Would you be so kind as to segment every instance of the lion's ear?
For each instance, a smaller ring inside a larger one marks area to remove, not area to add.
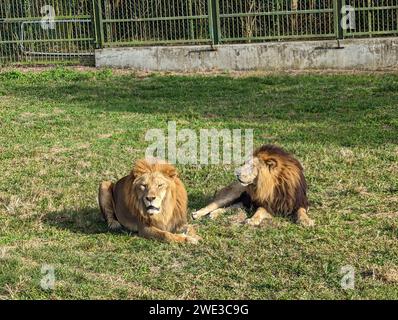
[[[176,178],[178,174],[177,175],[177,171],[175,167],[170,165],[164,165],[163,168],[162,172],[167,176],[172,179]]]
[[[277,163],[276,159],[272,158],[268,159],[265,162],[266,166],[267,165],[269,169],[270,170],[274,169],[277,165]]]

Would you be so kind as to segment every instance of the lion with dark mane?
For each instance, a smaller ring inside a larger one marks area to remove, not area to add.
[[[114,183],[107,181],[101,182],[99,190],[99,203],[102,215],[110,229],[114,230],[123,227],[134,232],[138,232],[139,236],[161,240],[168,242],[182,242],[197,243],[200,239],[192,227],[187,225],[187,193],[183,184],[178,177],[175,167],[163,161],[155,159],[149,160],[142,159],[136,162],[133,169],[129,175]]]
[[[217,192],[212,203],[204,208],[197,211],[192,214],[193,218],[197,219],[206,215],[215,213],[219,208],[223,208],[240,203],[253,206],[256,210],[253,216],[245,221],[247,224],[257,226],[266,219],[272,219],[272,215],[280,215],[292,217],[296,223],[306,226],[314,226],[314,221],[308,217],[307,184],[303,172],[303,168],[298,160],[282,149],[273,145],[265,145],[255,150],[251,158],[240,168],[236,172],[237,181]]]

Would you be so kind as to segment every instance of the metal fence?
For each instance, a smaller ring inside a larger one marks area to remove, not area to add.
[[[1,0],[0,5],[0,65],[9,62],[16,62],[20,64],[69,62],[80,63],[92,63],[94,34],[92,22],[92,0],[8,0]]]
[[[355,23],[354,24],[353,29],[344,29],[344,37],[374,36],[385,35],[398,35],[398,0],[346,0],[345,2],[353,11]]]
[[[101,32],[103,33],[99,41],[103,46],[132,45],[166,44],[181,43],[207,43],[211,41],[209,29],[209,23],[211,19],[209,16],[210,9],[208,0],[133,0],[125,1],[121,0],[117,1],[113,0],[100,0],[99,5]]]
[[[44,63],[61,61],[80,63],[92,58],[95,47],[153,45],[194,44],[212,44],[297,39],[324,39],[360,37],[368,37],[398,34],[398,0],[0,0],[0,64],[9,61],[20,63]]]
[[[220,39],[224,42],[236,42],[244,40],[248,41],[273,40],[277,40],[298,38],[302,39],[311,38],[327,38],[336,36],[334,24],[335,7],[334,6],[335,1],[331,0],[311,1],[312,0],[301,1],[281,0],[259,1],[248,0],[243,1],[219,0],[220,34]]]
[[[196,44],[203,43],[211,43],[215,44],[224,43],[316,38],[321,39],[398,34],[398,0],[214,0],[100,0],[99,4],[101,8],[100,23],[103,27],[102,44],[108,46],[190,43]],[[341,21],[349,17],[353,20],[348,29],[342,28]]]

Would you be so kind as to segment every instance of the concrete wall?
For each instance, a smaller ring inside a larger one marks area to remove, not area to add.
[[[135,47],[101,49],[96,51],[96,67],[108,67],[131,68],[138,70],[153,71],[177,71],[181,72],[192,71],[221,70],[273,70],[306,69],[359,69],[370,70],[394,68],[398,67],[398,37],[394,38],[360,39],[342,40],[338,43],[336,40],[320,41],[282,42],[247,44],[219,45],[213,49],[209,46]]]

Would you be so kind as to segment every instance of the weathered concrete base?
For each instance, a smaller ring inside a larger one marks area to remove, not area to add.
[[[356,39],[338,41],[334,40],[291,42],[275,42],[247,44],[220,45],[213,48],[206,46],[139,47],[109,48],[97,50],[95,55],[97,67],[109,67],[130,68],[147,71],[171,71],[184,72],[218,70],[232,70],[236,71],[247,70],[336,69],[351,69],[374,70],[390,68],[396,68],[398,64],[398,37],[394,38]]]

